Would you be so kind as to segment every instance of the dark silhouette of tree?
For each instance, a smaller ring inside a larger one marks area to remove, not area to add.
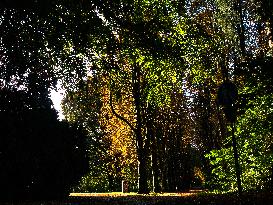
[[[0,159],[1,167],[0,171],[1,189],[1,198],[7,199],[22,198],[43,198],[62,197],[67,195],[71,189],[71,186],[75,185],[88,168],[88,159],[86,153],[87,148],[84,133],[77,127],[64,122],[58,121],[56,112],[52,107],[51,101],[48,98],[38,99],[23,91],[13,90],[1,88],[0,93],[0,123],[1,130],[0,145]]]
[[[0,20],[0,114],[0,125],[1,129],[0,140],[0,178],[1,182],[0,199],[28,198],[50,198],[67,196],[71,189],[88,170],[87,144],[85,134],[80,126],[58,121],[56,112],[49,96],[49,89],[55,86],[58,75],[54,69],[55,65],[53,52],[61,53],[63,40],[58,42],[59,50],[57,48],[52,52],[49,44],[54,42],[50,41],[50,36],[57,34],[58,30],[54,31],[56,24],[55,25],[56,15],[50,14],[53,10],[45,10],[45,14],[41,12],[43,4],[42,1],[27,1],[23,3],[18,1],[1,1]]]

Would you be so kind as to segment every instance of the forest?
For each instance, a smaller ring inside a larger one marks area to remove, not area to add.
[[[273,191],[273,79],[273,0],[47,0],[0,0],[0,185],[0,199],[27,198],[50,198],[67,196],[71,192],[101,193],[122,191],[122,182],[128,182],[129,191],[142,194],[184,192],[194,189],[208,190],[214,193]],[[63,119],[59,119],[51,98],[50,92],[61,88],[63,92],[62,109]]]

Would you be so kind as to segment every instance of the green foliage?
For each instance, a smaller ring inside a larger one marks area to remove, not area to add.
[[[247,109],[244,115],[240,116],[236,125],[236,130],[235,134],[237,137],[242,175],[243,186],[245,190],[254,189],[262,189],[269,188],[272,177],[273,156],[272,143],[272,119],[273,115],[272,102],[273,99],[271,95],[265,95],[267,96],[257,97],[253,100],[249,102],[250,108]],[[235,176],[233,152],[231,146],[231,137],[228,137],[225,141],[225,148],[218,150],[213,150],[206,156],[210,159],[210,163],[213,168],[212,171],[213,176],[211,182],[210,182],[213,188],[226,191],[234,191],[236,188],[236,178]]]
[[[80,181],[78,186],[74,188],[73,189],[72,191],[76,193],[103,193],[112,191],[109,188],[109,180],[107,177],[107,175],[102,175],[98,177],[94,176],[90,173],[83,177],[82,177],[81,181]]]
[[[184,150],[186,146],[196,147],[202,169],[210,178],[210,186],[215,189],[232,191],[236,189],[234,164],[230,133],[226,128],[226,120],[216,101],[216,88],[227,78],[235,82],[239,88],[238,118],[236,129],[244,189],[252,189],[269,187],[272,173],[272,95],[272,70],[271,45],[269,40],[272,35],[272,10],[270,1],[200,0],[183,1],[173,0],[135,0],[51,1],[27,0],[24,5],[17,0],[13,0],[13,5],[7,1],[1,1],[0,26],[0,88],[9,88],[26,91],[40,103],[47,98],[47,91],[55,86],[58,80],[67,92],[62,106],[65,117],[69,122],[78,124],[88,132],[90,163],[91,172],[84,176],[75,191],[108,191],[120,189],[121,180],[125,178],[130,180],[135,187],[137,179],[136,173],[137,165],[135,156],[138,152],[138,160],[147,164],[152,163],[150,167],[161,182],[156,184],[171,190],[177,189],[175,184],[183,184],[178,189],[188,187],[192,171],[191,153]],[[244,11],[240,17],[241,6]],[[207,153],[207,159],[201,158]],[[148,160],[151,153],[153,160]]]

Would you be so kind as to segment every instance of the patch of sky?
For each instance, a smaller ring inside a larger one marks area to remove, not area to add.
[[[55,89],[50,89],[50,97],[53,103],[53,105],[55,109],[58,113],[58,118],[59,120],[63,120],[64,118],[64,116],[62,112],[61,104],[63,97],[64,99],[64,95],[65,91],[62,88],[60,81],[59,80]]]

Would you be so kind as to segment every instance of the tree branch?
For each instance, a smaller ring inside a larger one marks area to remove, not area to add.
[[[126,123],[131,129],[132,130],[135,132],[136,132],[136,130],[132,124],[125,118],[118,114],[115,110],[113,106],[112,93],[110,90],[110,105],[112,113],[119,119]]]

